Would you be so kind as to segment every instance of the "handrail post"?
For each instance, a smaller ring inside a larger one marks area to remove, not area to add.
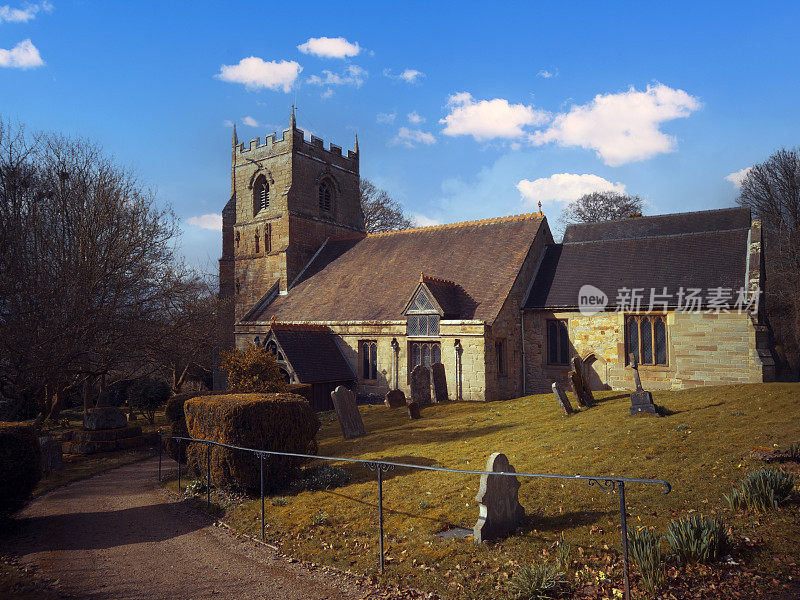
[[[379,528],[379,549],[380,555],[379,570],[382,575],[384,572],[384,549],[383,536],[384,532],[383,525],[382,494],[382,465],[379,464],[377,469],[378,481],[378,493],[379,497],[378,506]]]
[[[263,542],[265,539],[265,510],[264,487],[264,457],[263,453],[260,453],[260,484],[261,506],[261,538]]]
[[[210,463],[211,459],[211,446],[209,442],[206,446],[207,478],[206,482],[207,494],[207,509],[211,510],[210,509],[210,497],[211,475],[211,467]]]
[[[158,482],[161,483],[162,479],[162,452],[163,440],[161,432],[159,430],[158,435]]]
[[[181,444],[182,440],[179,439],[178,442],[177,463],[178,467],[178,491],[181,492]]]
[[[620,508],[622,531],[622,549],[623,563],[625,600],[631,600],[630,589],[629,563],[628,558],[628,545],[627,526],[626,511],[625,488],[625,482],[621,480],[618,484],[619,492]]]

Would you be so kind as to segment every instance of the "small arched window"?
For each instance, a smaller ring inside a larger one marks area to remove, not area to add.
[[[264,251],[269,254],[272,250],[271,239],[271,223],[266,223],[264,227]]]
[[[240,282],[238,278],[237,277],[235,284],[235,291],[236,295],[239,295],[240,293]]]
[[[260,251],[260,239],[258,229],[256,229],[254,238],[255,242],[255,253],[259,253]]]
[[[240,243],[240,233],[238,230],[235,235],[235,245],[238,250]]]
[[[270,195],[269,185],[264,175],[260,175],[257,179],[253,188],[253,215],[257,214],[261,211],[266,209],[269,205]]]
[[[324,180],[320,183],[318,192],[319,198],[319,209],[326,212],[330,212],[332,203],[332,188],[331,184],[328,180]]]

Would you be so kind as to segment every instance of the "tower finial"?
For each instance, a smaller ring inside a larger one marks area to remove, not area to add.
[[[291,124],[292,129],[296,128],[295,106],[296,105],[292,104],[291,109],[290,126]]]
[[[232,144],[234,146],[236,146],[238,142],[236,127],[235,122],[233,125]]]
[[[538,202],[538,206],[539,210],[538,212],[538,216],[543,216],[542,207],[542,203],[540,199]]]
[[[355,154],[358,154],[359,152],[358,136],[356,132],[355,134],[355,139],[354,150]]]

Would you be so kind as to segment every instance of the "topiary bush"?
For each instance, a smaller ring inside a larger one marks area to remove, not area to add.
[[[320,425],[318,418],[307,401],[300,396],[285,393],[281,394],[233,394],[202,396],[187,400],[184,405],[187,427],[192,438],[207,439],[239,447],[306,454],[315,447],[315,437]],[[260,489],[260,460],[253,453],[212,446],[211,457],[212,482],[215,486],[230,487],[254,492]],[[268,489],[273,491],[287,485],[307,459],[266,455],[264,459],[265,483]],[[193,442],[188,449],[187,458],[190,468],[200,475],[206,473],[206,446]]]
[[[286,392],[288,386],[273,354],[251,344],[243,350],[235,349],[221,352],[221,367],[227,374],[227,383],[228,391],[232,393],[273,393]]]
[[[154,423],[156,411],[167,401],[171,394],[171,389],[169,385],[162,380],[144,377],[134,381],[128,389],[128,400],[131,407],[135,410],[141,412],[150,423]]]
[[[705,563],[716,559],[728,553],[732,542],[728,529],[721,520],[701,515],[691,515],[671,522],[665,537],[677,559],[682,564],[697,562]]]
[[[732,491],[730,495],[723,496],[732,509],[737,510],[745,508],[763,512],[776,508],[790,499],[796,484],[796,478],[793,473],[780,469],[771,469],[764,468],[750,472]]]
[[[661,546],[661,536],[652,529],[648,528],[628,529],[628,545],[631,556],[638,569],[641,576],[643,586],[649,594],[654,596],[665,583],[665,574]]]
[[[38,438],[36,430],[30,425],[19,423],[0,422],[0,519],[5,519],[22,508],[28,501],[32,492],[41,478],[41,456]]]

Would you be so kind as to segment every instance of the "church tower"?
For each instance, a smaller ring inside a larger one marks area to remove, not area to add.
[[[354,150],[343,154],[341,147],[331,144],[326,148],[322,139],[313,136],[306,142],[303,130],[296,128],[295,114],[293,107],[289,127],[278,140],[275,134],[267,136],[263,144],[258,137],[247,145],[239,142],[234,128],[232,154],[231,199],[223,211],[223,253],[220,263],[220,296],[234,298],[234,311],[229,323],[231,344],[234,321],[243,320],[253,308],[267,300],[270,294],[287,292],[295,279],[326,240],[363,234],[364,226],[359,193],[359,158],[357,137]]]

